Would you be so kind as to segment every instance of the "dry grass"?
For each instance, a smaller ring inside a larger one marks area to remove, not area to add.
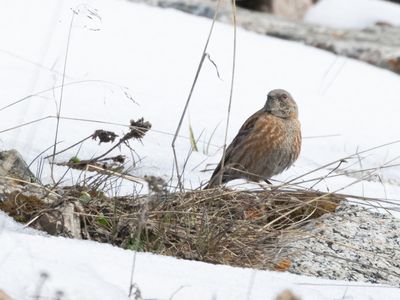
[[[347,187],[370,178],[382,168],[391,166],[392,160],[379,168],[359,170],[367,173],[349,184],[329,193],[318,192],[300,187],[297,182],[313,172],[337,164],[327,175],[311,179],[317,183],[329,177],[349,175],[342,171],[335,172],[348,156],[327,164],[291,180],[266,190],[239,191],[224,189],[200,190],[175,193],[168,193],[164,182],[158,182],[156,178],[145,178],[154,194],[145,196],[107,197],[101,185],[120,178],[136,181],[134,177],[117,172],[89,160],[76,162],[71,161],[66,165],[71,168],[90,170],[101,169],[91,182],[81,181],[85,186],[63,187],[59,186],[43,187],[43,197],[21,193],[4,194],[6,199],[0,202],[0,209],[6,212],[17,220],[53,234],[69,236],[81,236],[85,239],[108,243],[128,249],[150,252],[187,259],[235,266],[284,271],[291,267],[293,259],[286,249],[294,246],[292,242],[310,237],[302,227],[311,219],[315,219],[326,213],[334,212],[341,201],[347,198],[358,200],[371,207],[385,207],[389,210],[398,210],[398,204],[389,199],[375,199],[336,194]],[[64,220],[62,208],[73,203],[74,211],[69,215],[77,215],[81,230],[75,235],[69,232]],[[15,180],[17,184],[33,186],[39,190],[38,184]],[[50,194],[56,200],[48,203],[46,199]],[[364,153],[374,149],[392,144],[391,143],[365,150]],[[102,162],[107,152],[97,160]]]
[[[124,248],[150,252],[182,258],[229,265],[265,269],[285,270],[290,266],[283,261],[276,264],[270,254],[279,252],[276,240],[284,234],[293,234],[310,219],[316,218],[328,212],[333,212],[344,198],[338,195],[313,191],[291,189],[262,191],[236,191],[224,189],[202,190],[183,193],[161,193],[149,196],[108,198],[103,192],[87,191],[80,187],[63,187],[57,192],[63,195],[59,205],[66,201],[76,203],[76,211],[80,218],[82,238],[113,244]],[[34,218],[44,212],[58,210],[54,204],[46,204],[33,196],[18,195],[14,193],[8,195],[5,201],[0,202],[0,209],[6,212],[17,220],[25,222]],[[82,201],[82,192],[90,196],[90,201]],[[31,222],[31,226],[39,228],[40,217],[37,222]],[[62,232],[56,234],[69,235]],[[54,222],[60,221],[54,218]]]
[[[46,204],[40,199],[36,196],[32,195],[27,195],[17,192],[12,192],[4,195],[5,199],[2,201],[0,201],[0,210],[5,212],[14,218],[16,221],[24,223],[30,220],[34,216],[37,211],[40,211],[46,208]]]
[[[85,238],[111,243],[125,248],[208,262],[246,267],[285,269],[282,265],[273,265],[268,249],[276,247],[276,239],[287,231],[295,231],[309,219],[319,217],[325,213],[334,211],[344,197],[312,191],[296,190],[289,190],[246,192],[217,189],[214,190],[196,191],[183,193],[167,194],[135,199],[127,197],[108,199],[95,199],[82,207],[81,219],[85,227],[83,231]]]

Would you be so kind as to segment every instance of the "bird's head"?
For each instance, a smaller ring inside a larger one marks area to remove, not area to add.
[[[285,90],[281,89],[274,89],[268,93],[267,100],[263,109],[265,111],[275,116],[282,118],[298,118],[298,110],[296,102],[293,99],[289,92]]]

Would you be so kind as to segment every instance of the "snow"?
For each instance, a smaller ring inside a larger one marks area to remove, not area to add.
[[[142,159],[134,173],[139,176],[156,175],[168,180],[172,173],[173,159],[171,141],[188,94],[210,25],[209,20],[170,10],[150,9],[144,5],[128,4],[123,1],[89,1],[102,19],[88,18],[89,9],[81,5],[73,23],[66,70],[66,86],[63,92],[61,116],[123,124],[143,116],[153,124],[152,131],[144,137],[143,144],[135,142],[131,145]],[[298,103],[304,139],[301,156],[295,167],[275,178],[280,181],[293,178],[328,163],[366,149],[398,140],[398,122],[400,79],[393,73],[296,43],[263,36],[238,29],[237,69],[228,143],[247,117],[262,107],[269,90],[282,87],[290,91]],[[0,131],[40,118],[53,117],[27,126],[0,133],[1,148],[17,148],[29,162],[54,142],[56,109],[61,89],[52,87],[61,85],[69,26],[75,2],[53,1],[40,7],[31,2],[6,0],[2,2],[0,31],[3,41],[0,56],[0,79],[4,87],[0,92],[1,101],[0,116],[3,120]],[[196,87],[176,145],[181,170],[190,150],[189,129],[191,124],[196,138],[200,137],[199,152],[191,154],[184,176],[187,188],[196,187],[209,178],[211,171],[220,158],[224,135],[231,66],[232,27],[218,23],[213,34],[208,52],[217,65],[223,80],[218,79],[214,66],[207,59]],[[379,169],[372,181],[353,184],[343,191],[349,193],[384,198],[396,198],[400,191],[399,180],[400,167]],[[58,150],[63,149],[101,128],[122,134],[127,128],[115,125],[63,119],[60,124]],[[340,167],[352,172],[367,168],[378,168],[390,160],[390,165],[399,163],[400,142],[368,152],[348,160]],[[108,147],[89,140],[78,151],[78,146],[58,156],[58,161],[68,160],[78,152],[81,159],[104,152]],[[340,176],[325,180],[317,185],[320,189],[333,191],[357,181],[365,173],[354,173],[355,178]],[[45,89],[49,91],[4,109],[4,105]],[[334,164],[301,180],[327,175],[336,165]],[[42,179],[48,182],[50,177],[49,167],[46,163]],[[65,168],[55,168],[58,176],[64,173]],[[125,96],[126,91],[132,94],[135,103]],[[130,193],[133,186],[129,183],[125,190]],[[130,152],[125,148],[122,152],[131,158]],[[314,181],[303,184],[313,186]],[[211,148],[206,152],[208,141]]]
[[[81,300],[102,299],[128,299],[131,268],[135,252],[94,242],[73,240],[57,237],[46,237],[13,230],[1,230],[0,235],[0,266],[1,270],[0,287],[14,299],[22,300],[31,299],[35,295],[43,272],[48,276],[39,294],[45,299],[52,299],[58,291],[62,291],[64,300],[77,299]],[[137,253],[134,270],[133,281],[139,288],[144,299],[171,299],[172,295],[174,300],[197,299],[239,300],[246,299],[275,299],[276,295],[286,289],[290,289],[303,300],[314,299],[341,299],[344,295],[352,299],[398,299],[400,291],[391,287],[326,280],[284,273],[261,271],[182,260],[145,253]],[[4,215],[0,215],[0,222],[13,223],[14,221]],[[18,227],[14,224],[7,227]]]
[[[192,82],[210,26],[210,20],[175,11],[115,0],[88,0],[89,6],[80,5],[80,1],[42,0],[40,5],[33,1],[17,0],[1,0],[0,5],[0,120],[0,145],[2,149],[17,148],[28,162],[54,143],[56,107],[59,103],[67,41],[73,8],[79,10],[73,21],[69,46],[62,106],[58,150],[63,149],[101,128],[122,134],[127,128],[116,124],[128,124],[130,119],[144,118],[153,124],[152,130],[143,138],[143,144],[135,142],[131,145],[142,159],[133,175],[158,175],[168,180],[172,173],[173,157],[170,145]],[[400,78],[394,73],[293,42],[262,36],[238,28],[237,69],[228,141],[232,139],[247,117],[263,106],[268,91],[275,88],[284,88],[290,91],[299,105],[304,140],[301,155],[295,166],[275,179],[280,180],[291,179],[343,157],[380,145],[399,140]],[[0,287],[16,299],[30,299],[40,279],[39,272],[44,271],[50,275],[43,288],[43,294],[51,297],[59,288],[66,293],[65,299],[127,299],[133,252],[95,243],[43,236],[21,229],[1,213],[0,254]],[[173,299],[230,299],[271,299],[284,288],[290,288],[303,299],[341,299],[345,295],[354,299],[399,299],[398,291],[390,288],[370,287],[277,273],[183,261],[139,252],[134,277],[146,298],[166,299],[183,286]],[[208,179],[211,173],[202,171],[213,168],[220,158],[224,135],[232,56],[232,27],[217,23],[208,52],[218,67],[222,80],[218,79],[214,66],[207,59],[202,70],[176,145],[181,170],[190,149],[189,124],[193,128],[196,138],[200,137],[199,151],[191,155],[185,170],[185,187],[197,187]],[[368,180],[361,180],[365,173],[327,178],[316,185],[319,189],[398,200],[400,192],[400,167],[380,168],[384,164],[399,164],[400,143],[398,142],[348,158],[335,173],[376,167],[376,176]],[[105,151],[108,147],[91,140],[84,143],[78,154],[79,158],[88,158]],[[300,181],[328,174],[338,164],[334,164],[304,177]],[[58,161],[67,160],[76,154],[79,149],[75,148],[60,155]],[[10,107],[6,105],[43,90],[49,90]],[[43,182],[50,181],[49,165],[45,164]],[[5,130],[41,118],[45,120],[11,130]],[[103,124],[64,118],[86,119],[107,122]],[[56,167],[56,176],[60,177],[65,169]],[[301,184],[307,187],[316,184],[315,180]],[[125,192],[134,189],[133,184],[127,184]],[[131,157],[129,150],[122,148],[123,153]],[[101,19],[91,13],[96,8]],[[249,290],[252,275],[256,279]],[[38,166],[37,162],[31,167],[35,171]],[[130,92],[135,103],[128,96]]]
[[[327,26],[341,28],[363,28],[375,25],[378,22],[388,23],[394,26],[400,26],[400,5],[386,1],[380,0],[321,0],[308,11],[304,18],[306,22],[314,23]]]

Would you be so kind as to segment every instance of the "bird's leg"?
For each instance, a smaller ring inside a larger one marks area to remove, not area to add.
[[[270,185],[272,185],[272,183],[266,178],[262,180],[265,180],[263,181]]]

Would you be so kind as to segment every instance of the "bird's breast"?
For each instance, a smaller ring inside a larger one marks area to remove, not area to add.
[[[257,159],[258,164],[254,167],[257,172],[263,176],[268,178],[272,176],[280,173],[291,166],[298,157],[301,149],[301,135],[300,124],[297,119],[283,119],[275,117],[274,118],[265,120],[265,124],[259,132],[260,136],[257,140],[260,141],[258,146]]]

